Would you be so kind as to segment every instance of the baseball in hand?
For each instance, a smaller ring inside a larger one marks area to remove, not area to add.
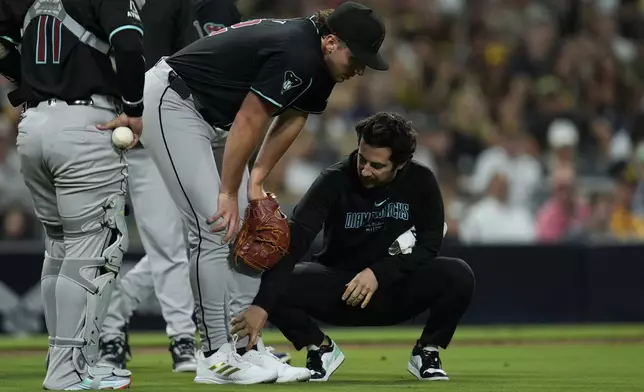
[[[115,146],[122,149],[128,147],[134,140],[134,136],[133,132],[130,128],[123,126],[114,129],[112,133],[112,141]]]

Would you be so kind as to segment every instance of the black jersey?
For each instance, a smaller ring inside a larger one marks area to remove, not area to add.
[[[147,0],[143,6],[141,12],[141,17],[145,33],[143,42],[146,62],[146,70],[150,69],[158,62],[161,57],[171,55],[184,47],[189,43],[187,35],[192,22],[192,0]]]
[[[241,15],[236,5],[236,0],[191,0],[193,4],[193,22],[187,33],[188,43],[193,42],[225,27],[241,22]]]
[[[389,286],[437,257],[443,240],[444,210],[442,195],[437,180],[430,169],[414,161],[408,162],[400,171],[392,182],[385,186],[367,189],[360,183],[357,165],[357,152],[353,152],[347,159],[326,169],[315,181],[296,207],[290,220],[291,241],[288,253],[275,267],[263,274],[261,286],[254,303],[269,311],[286,287],[294,264],[302,260],[319,232],[323,229],[323,247],[320,253],[313,256],[313,261],[338,269],[352,271],[357,273],[366,268],[372,268],[380,287]],[[389,255],[389,248],[398,236],[415,227],[416,243],[411,254]]]
[[[319,113],[325,110],[327,100],[336,84],[327,68],[321,48],[319,33],[313,21],[307,18],[287,20],[259,19],[247,21],[221,29],[193,43],[169,58],[167,62],[184,81],[205,111],[213,125],[228,130],[246,96],[250,90],[277,107],[274,116],[291,107],[309,113]]]
[[[123,99],[128,102],[136,102],[142,97],[138,90],[143,85],[143,71],[138,75],[125,75],[128,71],[124,69],[127,62],[119,61],[117,52],[116,67],[112,63],[110,57],[83,43],[58,20],[51,16],[43,15],[32,19],[22,36],[22,72],[21,95],[28,101],[40,101],[51,98],[58,98],[66,100],[88,99],[92,94],[101,94]],[[143,66],[140,41],[143,31],[137,6],[133,0],[61,0],[66,12],[77,22],[105,42],[111,43],[116,50],[118,49],[113,40],[115,35],[135,33],[139,40],[140,49],[128,50],[130,62],[139,62]],[[118,79],[115,67],[119,72]],[[143,110],[138,107],[137,112]]]

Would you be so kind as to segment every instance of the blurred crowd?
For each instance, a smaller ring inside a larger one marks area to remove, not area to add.
[[[337,161],[357,146],[352,124],[365,116],[381,110],[401,112],[413,120],[420,137],[415,158],[433,168],[441,185],[446,208],[447,242],[466,244],[575,243],[638,242],[644,239],[644,0],[358,0],[376,9],[386,19],[388,34],[383,47],[392,67],[386,73],[372,71],[337,86],[323,115],[311,117],[304,132],[274,170],[268,188],[277,193],[287,212],[294,206],[322,169]],[[33,216],[29,194],[23,185],[14,146],[19,111],[2,101],[3,114],[0,123],[0,240],[15,240],[39,237],[41,231]],[[239,0],[237,4],[245,17],[271,16],[284,18],[311,15],[317,10],[336,6],[340,0]],[[0,97],[5,97],[9,82],[0,82]]]

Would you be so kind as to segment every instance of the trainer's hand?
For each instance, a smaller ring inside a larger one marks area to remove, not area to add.
[[[134,139],[132,143],[126,148],[129,149],[133,148],[138,142],[142,133],[142,117],[130,117],[125,114],[122,114],[117,117],[109,122],[104,124],[99,124],[95,126],[101,130],[112,130],[118,127],[122,126],[129,127],[132,131],[134,135]]]
[[[238,316],[233,319],[232,322],[231,335],[237,334],[241,338],[249,335],[249,342],[247,348],[250,349],[257,344],[260,334],[267,320],[268,314],[263,308],[252,304],[248,309]]]
[[[370,268],[366,268],[355,276],[346,286],[347,287],[342,297],[342,300],[347,302],[348,305],[352,306],[356,306],[362,302],[361,308],[365,308],[367,306],[378,287],[378,282],[376,276]]]
[[[207,220],[207,224],[211,225],[221,218],[221,222],[211,228],[213,232],[217,232],[228,229],[223,239],[222,244],[227,244],[234,238],[239,228],[239,210],[237,194],[229,194],[221,192],[220,191],[218,199],[218,210],[216,214]]]

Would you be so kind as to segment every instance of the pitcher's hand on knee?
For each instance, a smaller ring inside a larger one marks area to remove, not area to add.
[[[113,130],[121,126],[128,127],[132,130],[134,137],[133,142],[126,149],[130,149],[134,147],[138,142],[142,133],[142,117],[130,117],[125,114],[120,114],[119,116],[109,122],[104,124],[99,124],[95,126],[101,130]]]
[[[219,220],[221,220],[218,224],[211,228],[212,232],[217,232],[228,229],[223,239],[223,244],[229,243],[235,236],[239,228],[239,210],[237,194],[229,194],[221,192],[220,191],[218,199],[218,212],[206,221],[210,226]]]
[[[257,344],[261,331],[265,325],[268,315],[264,309],[255,305],[251,305],[248,309],[238,316],[232,320],[231,336],[236,334],[241,338],[249,335],[249,342],[247,348],[250,349]]]

